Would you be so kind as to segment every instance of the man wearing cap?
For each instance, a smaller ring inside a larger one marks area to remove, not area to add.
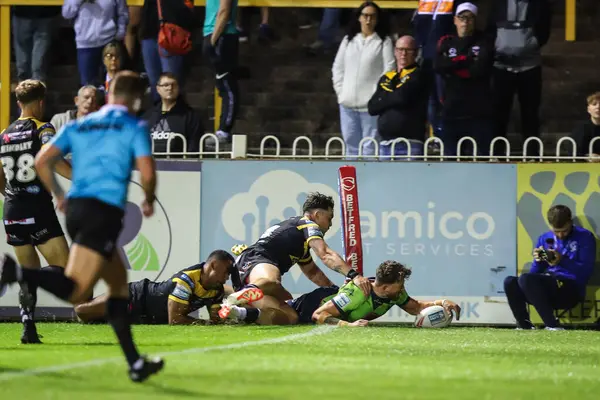
[[[483,33],[475,30],[475,25],[478,9],[474,4],[468,2],[458,5],[454,19],[457,34],[444,36],[439,40],[437,55],[435,62],[435,69],[443,77],[445,84],[445,95],[443,99],[443,106],[442,117],[444,128],[445,143],[444,154],[449,155],[456,155],[458,142],[462,136],[471,136],[477,144],[477,154],[481,156],[489,155],[490,142],[493,136],[491,93],[491,79],[493,56],[493,45]],[[470,151],[470,141],[461,146],[460,155]]]

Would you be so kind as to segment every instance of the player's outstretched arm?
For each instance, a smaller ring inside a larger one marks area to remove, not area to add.
[[[368,321],[363,319],[350,323],[341,319],[340,316],[340,312],[331,300],[324,304],[315,311],[312,316],[313,321],[319,324],[335,325],[340,326],[363,327],[368,325]]]
[[[210,322],[203,320],[197,319],[187,316],[190,312],[189,304],[180,303],[169,298],[168,301],[168,313],[169,325],[206,325]]]
[[[306,277],[318,286],[321,287],[329,287],[335,285],[316,264],[312,260],[306,264],[298,264],[300,268]]]
[[[456,318],[458,321],[460,318],[461,308],[455,303],[449,300],[445,299],[438,300],[432,301],[421,301],[410,298],[401,308],[408,313],[412,315],[417,315],[423,310],[429,307],[438,305],[444,307],[448,313],[455,312]]]
[[[348,279],[352,279],[356,285],[360,287],[366,295],[370,294],[372,287],[368,279],[361,276],[345,262],[340,255],[329,247],[323,239],[319,238],[315,238],[309,241],[309,246],[327,267],[346,276]]]

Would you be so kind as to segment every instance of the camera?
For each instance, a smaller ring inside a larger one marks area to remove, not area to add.
[[[541,249],[538,254],[539,254],[540,259],[541,259],[548,262],[553,262],[555,258],[554,254],[552,253],[548,253],[545,249]],[[554,239],[550,238],[548,238],[547,240],[546,238],[546,243],[549,249],[553,249],[554,247]]]

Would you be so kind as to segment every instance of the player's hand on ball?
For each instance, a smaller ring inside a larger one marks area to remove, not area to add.
[[[447,312],[451,313],[453,310],[456,316],[456,320],[460,320],[460,318],[461,308],[455,303],[449,300],[444,300],[443,305],[442,305]]]
[[[144,200],[141,206],[143,215],[146,217],[151,217],[154,213],[154,206],[146,200]]]
[[[363,327],[368,326],[369,321],[367,320],[361,319],[354,322],[348,324],[348,326],[355,327]]]
[[[364,293],[366,297],[367,296],[370,295],[371,289],[372,291],[372,286],[369,280],[369,279],[359,275],[360,276],[356,276],[353,280],[354,284],[360,288]]]

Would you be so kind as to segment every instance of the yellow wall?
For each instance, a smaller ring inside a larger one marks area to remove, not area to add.
[[[591,231],[596,235],[597,243],[596,268],[588,287],[586,301],[561,319],[565,322],[594,323],[600,316],[600,242],[598,238],[600,231],[600,181],[598,164],[565,163],[561,164],[551,163],[547,164],[523,164],[518,166],[518,186],[517,190],[518,202],[518,223],[517,228],[518,268],[519,274],[528,271],[532,258],[532,251],[539,235],[550,229],[546,219],[546,211],[555,204],[563,204],[569,206],[574,214],[577,224]],[[533,322],[541,323],[539,316],[533,311]]]

